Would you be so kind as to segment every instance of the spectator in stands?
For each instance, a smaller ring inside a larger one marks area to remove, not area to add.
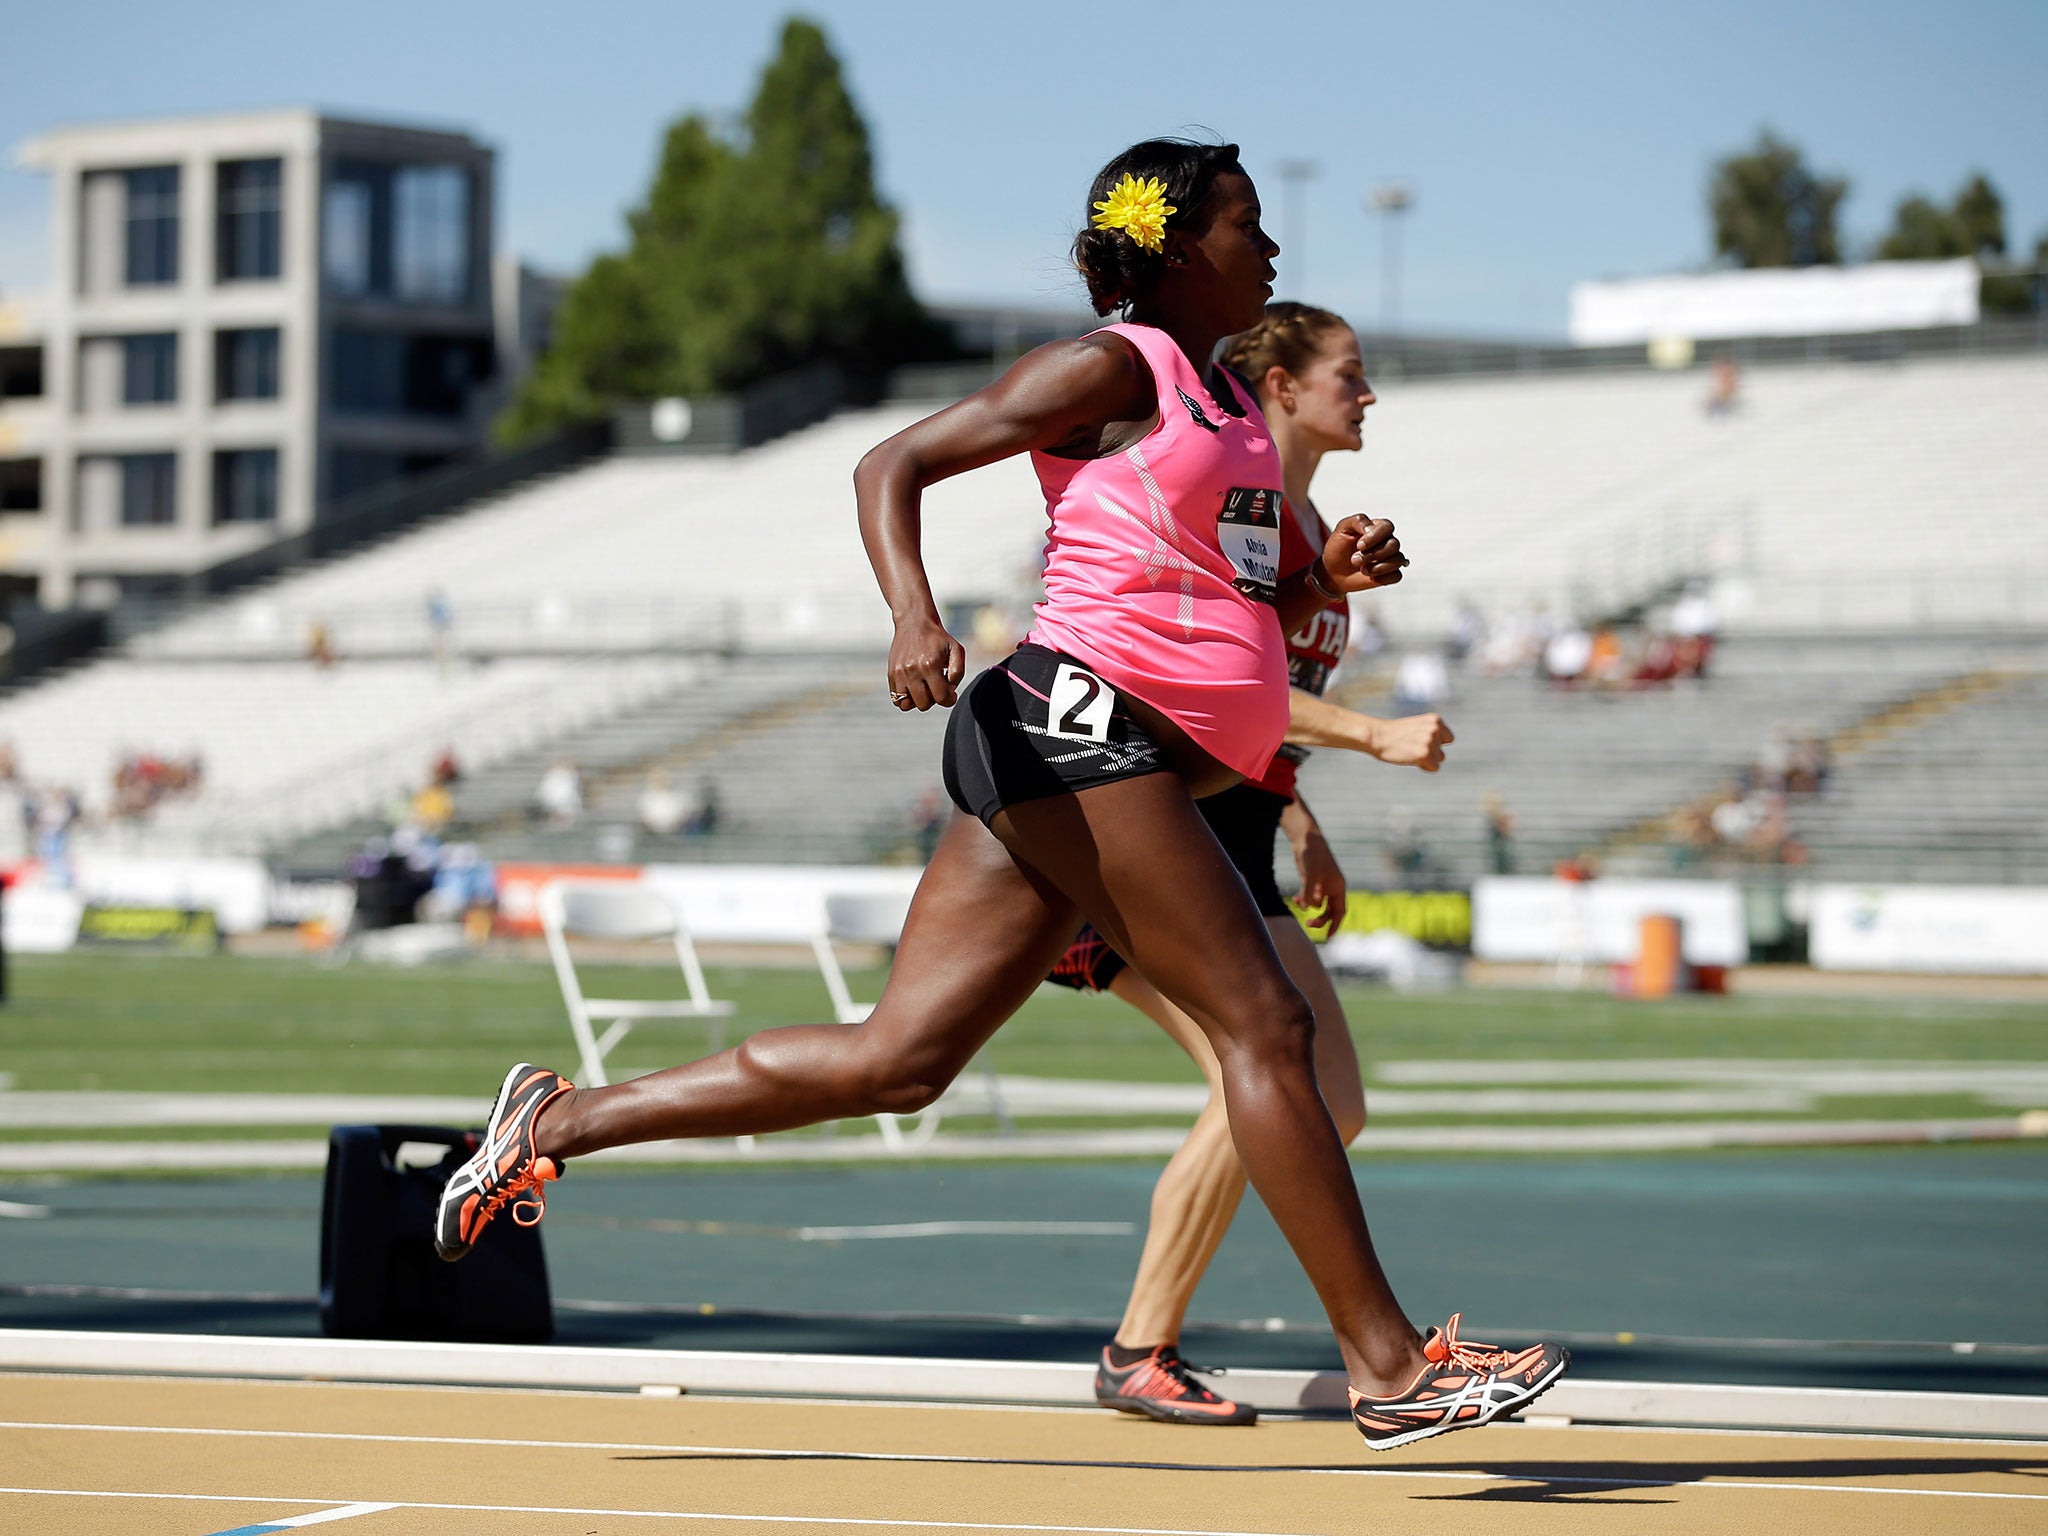
[[[1445,649],[1446,659],[1455,666],[1462,666],[1482,650],[1487,639],[1488,627],[1483,613],[1469,597],[1459,597],[1455,608],[1450,638]]]
[[[453,746],[443,746],[432,764],[430,775],[434,782],[443,786],[452,786],[460,781],[463,776]]]
[[[1624,686],[1629,681],[1630,671],[1626,649],[1620,632],[1615,626],[1602,624],[1592,635],[1584,671],[1585,680],[1596,687],[1612,689]]]
[[[1797,741],[1792,749],[1786,777],[1786,787],[1790,793],[1804,795],[1825,795],[1828,790],[1832,772],[1831,753],[1828,743],[1819,736],[1806,736]]]
[[[412,795],[408,811],[407,823],[425,834],[437,838],[444,832],[454,813],[454,799],[447,786],[431,778]]]
[[[679,835],[698,809],[687,794],[674,786],[668,773],[656,767],[648,772],[637,802],[637,813],[641,825],[653,836],[665,838]]]
[[[1738,408],[1740,385],[1739,371],[1733,357],[1722,353],[1711,364],[1708,391],[1703,405],[1709,417],[1720,418],[1731,414]]]
[[[1718,626],[1717,612],[1706,583],[1697,581],[1689,584],[1671,612],[1668,628],[1677,646],[1680,675],[1703,680],[1707,677]]]
[[[430,650],[439,676],[446,678],[454,659],[454,646],[453,637],[454,613],[451,600],[445,589],[437,586],[428,593],[425,603],[425,613],[429,636]]]
[[[1386,634],[1370,611],[1362,606],[1353,608],[1353,621],[1347,649],[1347,664],[1360,673],[1369,670],[1383,653],[1387,643]]]
[[[1392,883],[1403,888],[1418,888],[1429,883],[1431,861],[1419,831],[1411,818],[1404,813],[1397,813],[1390,819],[1388,836],[1382,850]]]
[[[686,835],[701,837],[709,836],[716,832],[722,823],[723,813],[721,794],[716,780],[706,774],[698,783],[695,808],[685,822]]]
[[[1581,885],[1592,882],[1598,876],[1598,860],[1594,851],[1581,849],[1578,853],[1559,860],[1553,867],[1553,878],[1570,884]]]
[[[948,805],[942,788],[937,784],[929,784],[921,793],[912,811],[912,830],[920,861],[928,863],[936,849],[938,841],[948,818]]]
[[[547,819],[558,824],[572,824],[581,817],[584,807],[584,791],[581,773],[573,761],[563,758],[555,761],[544,773],[536,789],[535,800],[539,812]]]
[[[1647,688],[1670,684],[1678,675],[1679,666],[1677,646],[1672,637],[1662,632],[1653,632],[1645,639],[1640,657],[1630,680],[1636,688]]]
[[[308,625],[306,657],[317,668],[324,669],[333,666],[338,658],[330,630],[324,621],[314,620]]]
[[[1542,653],[1543,672],[1554,687],[1564,688],[1575,686],[1584,676],[1592,657],[1593,645],[1592,635],[1576,624],[1570,624],[1559,629],[1549,640]]]
[[[1415,650],[1405,653],[1396,671],[1392,700],[1397,715],[1417,715],[1435,712],[1445,700],[1449,690],[1449,677],[1443,654],[1434,650]]]
[[[76,793],[66,786],[43,786],[36,791],[28,802],[34,855],[41,867],[43,884],[68,890],[74,882],[70,854],[72,834],[82,815],[80,800]]]
[[[1497,876],[1511,876],[1516,870],[1514,844],[1516,829],[1515,818],[1499,795],[1490,792],[1482,797],[1480,804],[1483,819],[1489,872]]]

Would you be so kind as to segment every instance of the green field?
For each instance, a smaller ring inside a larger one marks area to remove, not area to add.
[[[565,1017],[551,972],[544,965],[501,958],[408,970],[355,964],[334,968],[295,958],[98,956],[15,959],[9,1000],[0,1013],[0,1069],[18,1089],[487,1095],[506,1065],[523,1058],[574,1067]],[[1830,1063],[2048,1063],[2048,1010],[2038,1005],[1924,999],[1693,997],[1658,1003],[1621,1001],[1598,993],[1477,990],[1419,996],[1349,987],[1344,998],[1369,1076],[1402,1062],[1487,1063],[1736,1058]],[[1002,1074],[1155,1082],[1196,1082],[1194,1069],[1159,1031],[1119,1002],[1045,987],[995,1039],[986,1056]],[[712,990],[739,1003],[734,1032],[822,1018],[824,989],[809,969],[711,969]],[[1951,1090],[1828,1095],[1799,1112],[1801,1118],[1970,1117],[2028,1108]],[[645,1026],[613,1056],[622,1076],[700,1054],[707,1043],[701,1024]],[[598,966],[584,972],[591,990],[617,996],[658,995],[674,973],[650,967]],[[1403,1112],[1384,1099],[1375,1119],[1420,1125],[1466,1117]],[[1541,1124],[1573,1124],[1613,1118],[1598,1112],[1541,1116]],[[875,996],[882,973],[853,972],[855,995]],[[22,1139],[50,1133],[0,1128],[0,1138]],[[259,1128],[222,1128],[209,1134],[264,1134]],[[1589,1072],[1583,1087],[1617,1087]],[[1573,1086],[1553,1069],[1549,1086]],[[1089,1126],[1146,1123],[1089,1119]]]

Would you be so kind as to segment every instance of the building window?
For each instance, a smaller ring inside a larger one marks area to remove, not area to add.
[[[224,329],[216,333],[215,365],[216,399],[221,402],[278,399],[280,394],[279,362],[281,334],[277,328]]]
[[[281,275],[282,162],[276,159],[221,162],[217,169],[217,273],[220,281],[275,279]]]
[[[395,334],[338,328],[333,334],[333,397],[335,409],[344,414],[458,416],[466,411],[476,386],[491,374],[493,362],[489,343],[479,339]]]
[[[126,171],[126,246],[125,283],[130,286],[175,284],[178,280],[179,209],[179,168],[159,167]]]
[[[34,458],[0,460],[0,512],[36,512],[42,509],[42,460]]]
[[[122,350],[122,404],[131,406],[174,403],[177,398],[177,335],[172,333],[125,336],[119,339]]]
[[[271,522],[276,519],[278,491],[278,452],[274,449],[243,449],[215,452],[213,463],[213,519],[216,524]]]
[[[470,177],[454,166],[415,166],[402,168],[395,177],[396,229],[394,272],[397,295],[405,301],[459,305],[469,295]]]
[[[326,189],[323,208],[322,266],[330,290],[339,294],[387,297],[419,304],[460,304],[468,301],[472,291],[471,252],[473,176],[461,167],[442,165],[397,166],[345,161],[335,167]]]
[[[326,189],[323,206],[323,271],[331,292],[353,296],[389,292],[390,175],[387,167],[345,163],[337,167]]]
[[[43,350],[40,345],[0,347],[0,400],[40,398],[44,390]]]
[[[120,523],[127,527],[173,525],[176,521],[176,455],[171,453],[120,455]]]

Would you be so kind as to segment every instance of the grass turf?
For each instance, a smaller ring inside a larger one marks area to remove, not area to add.
[[[330,968],[288,958],[123,956],[102,953],[14,959],[9,1000],[0,1013],[0,1067],[19,1089],[484,1094],[514,1059],[574,1065],[564,1014],[551,972],[542,964],[500,959],[404,970],[358,965]],[[1466,991],[1424,996],[1348,987],[1342,993],[1363,1061],[1466,1060],[1746,1057],[1826,1061],[2048,1061],[2048,1011],[2034,1005],[1956,1001],[1733,997],[1630,1002],[1592,993]],[[986,1055],[1002,1073],[1152,1082],[1198,1081],[1194,1068],[1157,1028],[1118,1001],[1044,987],[994,1039]],[[712,969],[712,991],[739,1004],[727,1039],[752,1029],[820,1020],[826,1013],[823,985],[808,969]],[[701,1055],[709,1039],[702,1023],[645,1025],[613,1058],[627,1072]],[[669,977],[649,966],[586,967],[585,986],[606,996],[659,996]],[[1966,1103],[1943,1100],[1824,1100],[1819,1112],[1830,1116],[1967,1113]],[[855,995],[875,996],[881,973],[853,973]]]

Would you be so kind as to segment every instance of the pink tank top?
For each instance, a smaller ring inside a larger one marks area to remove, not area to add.
[[[1279,462],[1257,400],[1228,380],[1242,415],[1223,411],[1173,339],[1154,327],[1123,323],[1103,328],[1129,341],[1149,365],[1158,398],[1159,424],[1139,445],[1093,461],[1030,454],[1049,506],[1045,591],[1030,640],[1081,660],[1112,686],[1163,712],[1214,758],[1252,780],[1264,775],[1283,739],[1289,717],[1287,651],[1273,602],[1279,566],[1282,504]]]

